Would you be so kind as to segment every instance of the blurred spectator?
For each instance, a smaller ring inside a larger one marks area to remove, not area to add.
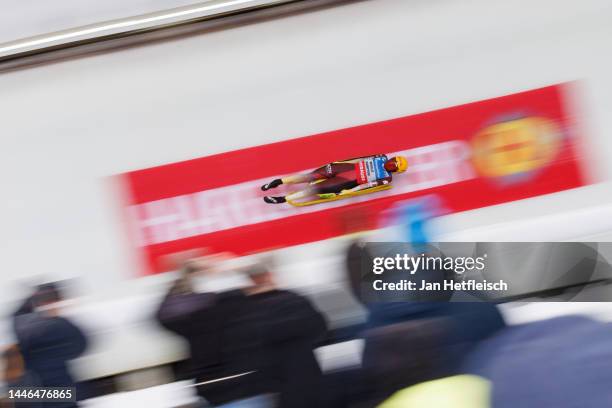
[[[209,272],[213,269],[209,261],[200,259],[186,262],[182,269],[180,278],[173,284],[160,306],[156,317],[163,326],[185,338],[189,344],[191,354],[190,363],[190,376],[196,379],[198,386],[198,394],[215,406],[256,406],[271,403],[268,394],[279,394],[279,407],[317,407],[321,373],[313,352],[314,345],[325,337],[326,329],[325,321],[320,313],[303,297],[291,292],[277,289],[270,272],[261,265],[250,266],[247,273],[254,286],[241,290],[237,289],[214,293],[196,293],[192,287],[193,275]]]
[[[203,261],[191,260],[183,265],[180,278],[174,283],[163,300],[157,312],[156,318],[165,328],[185,338],[189,345],[190,355],[187,377],[196,378],[198,394],[208,402],[216,406],[245,398],[260,393],[252,376],[256,368],[253,359],[253,351],[257,344],[253,329],[242,318],[246,313],[246,297],[241,290],[233,290],[217,293],[198,293],[192,289],[192,280],[195,274],[210,271],[210,260]]]
[[[354,242],[348,247],[347,258],[348,280],[355,297],[364,304],[368,312],[366,328],[360,335],[365,341],[362,369],[356,372],[348,372],[330,379],[330,387],[336,390],[351,389],[350,394],[342,393],[331,396],[333,406],[354,406],[356,401],[360,401],[360,406],[375,406],[397,391],[418,383],[459,373],[464,357],[482,340],[487,338],[503,328],[505,324],[501,315],[494,304],[483,302],[477,303],[467,302],[451,303],[443,301],[403,301],[379,299],[373,303],[363,298],[362,282],[367,282],[367,277],[362,276],[362,258],[372,256],[361,242]],[[349,388],[352,384],[361,384],[356,387]]]
[[[460,297],[460,293],[446,293],[435,301],[393,301],[387,301],[383,298],[376,302],[370,302],[363,298],[362,283],[367,283],[369,278],[362,273],[362,261],[366,258],[366,264],[371,264],[372,255],[363,243],[356,241],[348,246],[346,261],[349,285],[356,299],[364,303],[369,312],[368,327],[372,328],[412,320],[430,318],[449,317],[453,320],[451,329],[456,340],[472,343],[488,337],[505,326],[503,318],[495,305],[489,302],[466,301],[448,302],[451,296]],[[436,279],[448,279],[446,274],[438,274]],[[427,277],[436,275],[436,271],[428,270]],[[424,299],[435,299],[430,296]]]
[[[69,361],[78,357],[85,351],[87,344],[86,338],[82,331],[70,320],[61,316],[61,303],[64,299],[58,284],[50,283],[39,286],[32,296],[28,297],[14,314],[13,321],[14,330],[25,368],[24,375],[19,382],[21,386],[61,387],[76,387],[75,381],[70,373],[67,365]],[[76,403],[46,403],[45,407],[75,407]],[[77,388],[77,398],[81,394]]]
[[[477,347],[466,363],[466,371],[488,379],[492,383],[491,406],[502,408],[511,407],[531,408],[548,407],[612,407],[612,390],[609,385],[612,374],[612,325],[580,316],[565,316],[552,319],[508,327]]]
[[[312,350],[326,337],[326,323],[321,313],[316,310],[306,298],[290,291],[278,289],[270,272],[263,265],[257,264],[247,271],[254,285],[249,291],[249,318],[258,329],[262,347],[261,370],[262,379],[279,393],[279,406],[283,408],[316,407],[321,405],[321,370]]]

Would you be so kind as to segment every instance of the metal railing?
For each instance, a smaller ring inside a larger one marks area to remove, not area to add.
[[[0,44],[0,70],[10,69],[24,65],[34,64],[73,56],[79,53],[84,53],[111,48],[117,44],[98,45],[102,43],[137,36],[141,37],[142,43],[144,34],[156,32],[155,41],[164,38],[158,33],[165,29],[167,36],[184,35],[202,28],[202,23],[264,10],[278,10],[278,12],[287,12],[302,11],[335,3],[347,2],[351,0],[212,0],[188,6],[89,25]],[[79,52],[64,52],[79,47]],[[93,44],[99,44],[95,47],[82,47]],[[122,41],[121,46],[125,45],[127,41]],[[46,55],[53,52],[53,56]],[[189,30],[185,29],[189,25]]]

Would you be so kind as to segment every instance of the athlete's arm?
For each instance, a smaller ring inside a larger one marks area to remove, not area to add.
[[[376,154],[378,155],[373,155],[360,157],[348,159],[340,161],[334,162],[335,163],[352,163],[354,164],[364,160],[367,159],[378,157],[386,157],[386,155],[382,154]]]

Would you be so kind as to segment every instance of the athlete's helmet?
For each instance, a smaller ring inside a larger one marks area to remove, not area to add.
[[[406,170],[408,166],[407,160],[405,157],[401,156],[395,156],[397,157],[393,157],[389,160],[395,162],[396,172],[400,173],[406,171]]]

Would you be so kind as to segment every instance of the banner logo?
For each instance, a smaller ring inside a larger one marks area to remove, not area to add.
[[[472,141],[473,151],[473,162],[479,173],[485,176],[510,180],[515,176],[525,175],[541,168],[552,162],[559,150],[561,142],[561,130],[555,121],[542,117],[533,116],[503,121],[488,126],[475,135]],[[517,181],[522,178],[514,177]]]

